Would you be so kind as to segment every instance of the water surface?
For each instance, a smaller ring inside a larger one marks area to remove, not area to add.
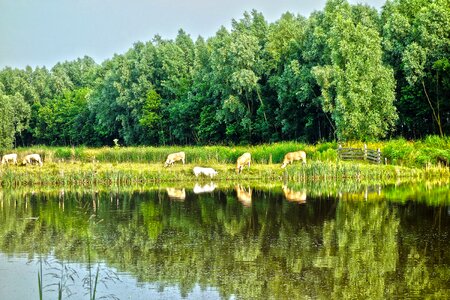
[[[42,274],[43,297],[55,299],[60,285],[65,299],[89,299],[89,294],[95,290],[97,298],[102,297],[125,299],[175,299],[179,298],[230,299],[268,299],[338,298],[363,299],[419,297],[450,298],[450,208],[450,191],[447,184],[434,183],[366,186],[341,183],[282,185],[226,185],[205,182],[183,186],[73,190],[0,190],[0,299],[39,299],[38,273]],[[99,283],[93,284],[98,271]]]

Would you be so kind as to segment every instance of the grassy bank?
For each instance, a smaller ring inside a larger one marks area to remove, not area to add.
[[[446,165],[450,159],[450,138],[429,137],[425,140],[413,142],[400,139],[386,142],[367,143],[369,149],[380,148],[388,163],[387,165],[375,165],[364,162],[343,162],[338,159],[336,143],[322,143],[315,145],[309,145],[292,142],[243,147],[210,146],[162,147],[109,147],[97,148],[75,147],[42,147],[18,148],[13,151],[21,158],[30,153],[38,153],[43,157],[44,167],[4,165],[0,167],[0,180],[2,186],[43,185],[97,185],[136,184],[204,180],[209,180],[209,178],[196,178],[192,172],[194,166],[206,166],[215,168],[219,173],[215,180],[220,181],[235,180],[287,180],[296,182],[345,179],[364,180],[386,180],[410,178],[414,179],[439,177],[450,177],[449,169]],[[302,149],[307,152],[308,164],[295,163],[284,169],[279,168],[285,153]],[[235,161],[243,152],[251,152],[253,163],[250,170],[245,169],[243,174],[235,174]],[[168,154],[179,151],[186,151],[187,165],[177,163],[172,168],[163,168],[163,164]],[[343,147],[363,147],[363,142],[343,143]],[[11,152],[2,150],[1,155]]]
[[[0,149],[0,155],[13,152],[18,154],[19,158],[31,153],[37,153],[41,155],[45,162],[65,162],[69,161],[86,162],[95,161],[113,163],[145,163],[162,164],[170,152],[186,151],[187,163],[198,164],[233,164],[242,153],[251,152],[253,162],[263,164],[281,164],[285,153],[292,151],[303,150],[307,153],[308,160],[327,162],[335,162],[337,158],[337,151],[338,143],[334,142],[321,143],[310,145],[294,142],[282,142],[284,143],[267,144],[252,146],[173,146],[151,147],[106,147],[98,148],[76,147],[59,147],[37,146],[10,150]],[[450,162],[450,137],[441,138],[436,136],[430,136],[423,140],[409,141],[398,139],[381,142],[366,142],[369,149],[380,149],[383,157],[387,158],[388,164],[419,168],[429,166],[435,166]],[[350,147],[363,148],[364,142],[348,142],[342,143],[342,147]]]
[[[1,186],[53,185],[76,185],[80,186],[101,185],[130,185],[169,182],[178,182],[209,181],[210,177],[195,177],[192,171],[194,164],[176,165],[170,168],[163,168],[161,164],[129,163],[118,163],[53,162],[45,163],[43,167],[33,166],[24,167],[18,166],[3,167],[0,171]],[[332,162],[310,161],[307,165],[298,164],[290,166],[282,170],[278,164],[253,164],[249,170],[245,169],[242,174],[236,174],[234,164],[224,164],[216,163],[209,165],[219,172],[213,181],[243,181],[250,180],[273,181],[291,181],[295,182],[344,180],[382,181],[397,179],[441,178],[450,176],[450,169],[442,167],[415,168],[387,165],[372,165],[363,163],[345,162]]]

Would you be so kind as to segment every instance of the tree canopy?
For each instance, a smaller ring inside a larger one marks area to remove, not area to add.
[[[98,65],[90,56],[58,63],[50,69],[43,67],[16,69],[8,67],[0,70],[0,148],[10,148],[16,145],[46,144],[51,145],[112,145],[115,138],[123,145],[200,144],[250,144],[288,140],[315,142],[319,140],[373,140],[398,136],[420,138],[430,134],[447,135],[450,131],[450,0],[388,0],[380,11],[365,5],[351,5],[345,0],[328,0],[323,10],[314,12],[307,18],[288,12],[271,24],[257,11],[245,12],[241,19],[232,20],[230,30],[222,26],[213,37],[193,39],[181,28],[173,41],[156,35],[151,41],[135,43],[126,53],[118,54]]]

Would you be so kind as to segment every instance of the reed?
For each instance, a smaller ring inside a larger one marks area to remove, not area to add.
[[[45,165],[41,168],[36,166],[6,165],[0,167],[0,181],[2,186],[53,185],[110,185],[119,184],[123,185],[153,183],[206,180],[202,178],[195,178],[192,172],[193,166],[203,166],[212,167],[220,173],[214,180],[274,180],[285,179],[293,181],[323,180],[375,178],[380,180],[388,178],[449,177],[448,163],[450,159],[450,139],[431,136],[421,141],[412,142],[401,139],[384,142],[368,143],[368,147],[372,149],[380,148],[389,165],[371,165],[364,162],[343,162],[338,160],[336,148],[338,143],[320,143],[316,145],[310,145],[294,142],[232,147],[220,146],[198,146],[132,147],[107,147],[97,148],[75,147],[52,147],[40,146],[16,149],[20,159],[30,153],[38,153],[43,157]],[[280,168],[284,155],[288,152],[302,150],[307,153],[307,164],[295,163],[284,170]],[[163,164],[168,154],[179,151],[186,151],[187,165],[176,164],[172,167],[164,169]],[[235,160],[245,152],[250,152],[252,156],[252,164],[250,170],[245,169],[242,174],[235,174]],[[363,142],[348,142],[343,147],[363,147]],[[7,151],[0,151],[1,155]]]
[[[166,182],[180,182],[211,181],[209,177],[195,177],[192,170],[196,164],[176,164],[172,167],[166,169],[160,164],[132,163],[95,163],[75,162],[71,163],[59,162],[57,163],[45,163],[43,167],[33,166],[24,167],[18,166],[9,166],[1,170],[0,182],[3,187],[37,186],[53,185],[58,186],[68,186],[129,185],[160,184]],[[249,180],[272,181],[286,180],[296,182],[330,180],[346,180],[350,179],[357,180],[379,180],[409,178],[441,178],[450,177],[450,168],[439,166],[429,166],[425,168],[411,168],[402,166],[384,165],[376,165],[360,162],[333,162],[311,160],[305,165],[299,162],[290,165],[285,169],[281,169],[279,164],[270,163],[266,164],[256,163],[252,164],[250,169],[245,168],[241,174],[236,174],[234,164],[223,163],[201,164],[218,170],[218,175],[212,180],[217,181],[244,181]]]
[[[199,164],[211,164],[215,163],[226,164],[234,163],[239,155],[245,152],[251,152],[253,162],[262,164],[281,163],[285,154],[292,151],[304,150],[307,154],[308,160],[316,160],[334,162],[337,158],[338,142],[324,142],[312,145],[295,142],[281,142],[277,143],[248,146],[174,146],[146,147],[142,146],[134,147],[112,147],[88,148],[83,146],[77,147],[59,147],[37,146],[25,148],[18,148],[13,151],[19,154],[19,159],[30,153],[37,153],[41,155],[45,162],[63,162],[74,161],[81,162],[134,163],[140,163],[163,164],[168,154],[185,150],[188,163]],[[450,137],[429,136],[422,140],[408,141],[402,138],[380,142],[366,142],[369,149],[381,149],[383,156],[388,159],[389,164],[416,167],[423,167],[427,165],[450,164]],[[351,141],[340,144],[344,147],[363,148],[365,142],[357,141]],[[0,155],[12,152],[0,149]]]

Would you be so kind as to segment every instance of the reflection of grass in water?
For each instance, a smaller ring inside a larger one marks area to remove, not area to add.
[[[44,299],[43,294],[56,292],[58,296],[57,299],[63,299],[63,295],[68,298],[75,295],[70,288],[75,285],[76,281],[79,276],[78,271],[71,267],[67,264],[54,258],[48,259],[41,257],[38,260],[39,267],[38,272],[38,285],[39,299]],[[98,263],[94,274],[92,271],[94,267],[90,260],[87,267],[88,269],[88,274],[81,279],[82,286],[85,291],[85,295],[89,295],[89,299],[92,300],[97,299],[98,285],[102,284],[106,287],[109,282],[115,283],[115,282],[120,280],[115,272],[107,269],[101,270],[100,262]],[[99,297],[102,298],[107,298],[118,299],[115,295],[110,294]],[[44,269],[43,265],[47,266]]]
[[[51,292],[57,291],[58,295],[58,299],[62,299],[64,293],[67,297],[71,297],[73,294],[70,288],[75,284],[75,279],[79,277],[78,271],[61,261],[53,258],[51,259],[43,259],[41,255],[39,258],[38,283],[39,298],[42,300],[44,291]],[[89,295],[89,300],[95,300],[97,297],[97,288],[100,283],[107,287],[108,281],[113,283],[120,280],[115,272],[106,268],[100,274],[101,268],[98,262],[95,274],[92,272],[94,267],[92,262],[91,241],[90,233],[86,234],[87,254],[88,259],[87,266],[88,274],[82,278],[81,282],[83,287],[86,291],[85,295]],[[50,277],[59,281],[55,283],[51,282],[44,285],[44,277]],[[114,294],[108,294],[99,298],[105,298],[118,299]],[[94,215],[92,215],[88,221],[91,225],[95,226]],[[43,271],[43,264],[47,266],[45,274]]]

